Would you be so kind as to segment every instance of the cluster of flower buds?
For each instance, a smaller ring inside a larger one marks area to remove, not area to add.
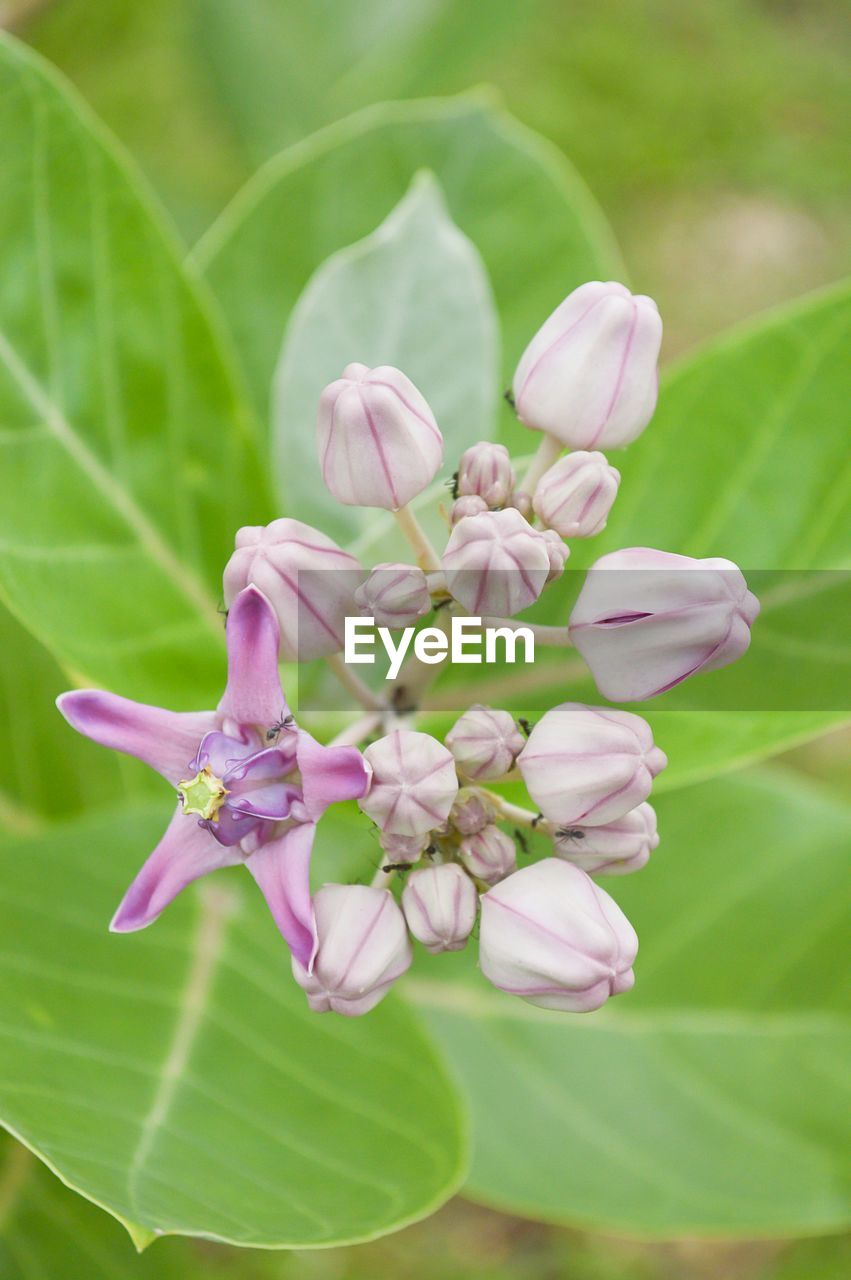
[[[348,736],[324,748],[293,721],[280,687],[277,663],[336,656],[344,646],[346,619],[361,614],[383,628],[413,628],[435,608],[505,621],[531,607],[563,572],[571,539],[591,538],[606,528],[621,476],[601,450],[626,446],[643,432],[656,406],[662,325],[655,303],[615,283],[591,282],[573,291],[544,323],[521,357],[512,383],[519,421],[542,436],[536,456],[520,481],[505,446],[482,440],[466,450],[458,463],[443,547],[433,547],[408,505],[430,486],[443,462],[444,440],[427,399],[402,371],[350,363],[319,397],[317,445],[322,479],[338,502],[392,511],[412,546],[412,563],[395,561],[366,568],[324,533],[292,518],[240,529],[224,577],[229,663],[228,686],[215,712],[177,715],[90,690],[63,696],[60,709],[82,733],[152,763],[180,796],[173,822],[127,894],[112,927],[130,931],[151,922],[183,887],[204,872],[243,861],[256,880],[292,953],[293,972],[312,1009],[359,1016],[374,1007],[412,962],[412,937],[433,954],[463,949],[478,928],[481,970],[495,986],[546,1008],[587,1012],[632,985],[637,939],[629,922],[592,876],[631,873],[644,866],[658,842],[650,786],[667,762],[644,719],[624,710],[566,702],[547,711],[533,728],[504,710],[473,704],[441,741],[412,727],[413,706],[359,690],[383,734],[360,754]],[[653,549],[631,548],[603,556],[590,568],[570,616],[547,630],[582,654],[602,695],[616,702],[640,701],[661,694],[695,673],[722,668],[745,653],[759,605],[737,567],[724,559],[698,560]],[[326,885],[310,896],[310,854],[316,825],[329,804],[355,799],[377,832],[382,867],[372,884]],[[534,808],[520,808],[493,784],[523,781]],[[405,880],[399,897],[387,887],[394,874]]]

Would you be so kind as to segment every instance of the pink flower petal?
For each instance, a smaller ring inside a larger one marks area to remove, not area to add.
[[[348,746],[324,747],[304,730],[299,730],[297,755],[298,767],[301,774],[305,806],[311,819],[317,821],[331,803],[363,797],[368,788],[371,773],[362,755],[356,748]]]
[[[218,708],[221,716],[240,725],[274,725],[288,710],[281,686],[278,668],[279,646],[279,628],[275,614],[266,597],[255,587],[249,586],[239,594],[230,609],[227,624],[228,676],[227,687]]]
[[[316,827],[313,823],[296,824],[277,839],[261,846],[246,859],[246,864],[264,896],[277,926],[298,962],[310,972],[317,948],[317,942],[309,880],[310,861]]]

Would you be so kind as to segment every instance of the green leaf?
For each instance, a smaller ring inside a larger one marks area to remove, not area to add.
[[[595,1014],[574,1016],[543,1012],[488,987],[466,956],[443,967],[450,982],[435,981],[430,967],[405,987],[442,1040],[466,1089],[474,1117],[474,1160],[467,1193],[504,1209],[544,1219],[662,1237],[685,1235],[751,1236],[836,1231],[848,1222],[847,1186],[843,1186],[844,1055],[848,1050],[847,997],[835,960],[842,948],[847,900],[845,864],[851,825],[850,810],[787,772],[713,783],[658,799],[662,844],[641,874],[605,883],[638,929],[641,942],[634,989]]]
[[[165,825],[161,810],[148,807],[53,828],[43,836],[3,841],[4,892],[0,907],[0,1040],[4,1065],[0,1087],[0,1120],[73,1188],[110,1211],[142,1242],[153,1233],[193,1234],[256,1246],[307,1246],[370,1238],[427,1214],[451,1193],[463,1171],[465,1129],[446,1072],[413,1015],[391,997],[367,1018],[352,1020],[312,1015],[290,975],[289,957],[259,894],[242,868],[219,874],[183,895],[149,931],[124,937],[108,934],[107,923],[119,897]]]
[[[450,221],[437,182],[428,174],[420,174],[401,203],[370,237],[333,255],[318,270],[299,299],[288,325],[275,380],[274,441],[275,469],[285,510],[292,516],[318,522],[326,533],[345,538],[368,526],[375,512],[355,507],[342,507],[325,488],[320,474],[315,441],[316,408],[321,391],[353,360],[372,366],[388,364],[403,368],[430,403],[443,433],[447,460],[456,458],[469,445],[493,432],[498,380],[498,335],[486,274],[476,250]]]
[[[510,37],[527,24],[537,0],[519,6],[512,0],[489,0],[486,21],[475,6],[458,5],[452,0],[418,0],[417,4],[395,5],[385,0],[361,0],[355,8],[345,0],[314,0],[309,6],[288,0],[245,0],[237,7],[225,0],[194,0],[193,49],[211,80],[218,104],[225,108],[229,123],[255,161],[356,109],[384,98],[448,91],[472,82],[471,68],[487,66],[489,57],[508,44]]]
[[[10,39],[0,42],[0,131],[6,143],[0,162],[0,235],[10,267],[0,278],[0,589],[21,621],[78,677],[181,707],[211,697],[221,682],[222,620],[217,615],[221,574],[235,527],[266,512],[249,420],[238,401],[233,375],[203,290],[184,273],[177,244],[124,159],[72,91],[41,60]]]
[[[222,305],[242,358],[258,414],[265,419],[283,330],[297,299],[312,273],[328,255],[370,233],[402,197],[419,169],[433,170],[442,187],[452,219],[482,254],[496,301],[502,329],[505,385],[522,350],[543,319],[570,289],[592,277],[623,274],[623,267],[603,216],[569,162],[550,144],[495,106],[490,96],[477,93],[451,99],[373,106],[319,133],[271,160],[230,204],[194,252]],[[528,434],[504,411],[509,437],[528,449]]]

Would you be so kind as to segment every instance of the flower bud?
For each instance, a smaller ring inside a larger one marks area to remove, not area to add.
[[[489,509],[485,500],[477,495],[466,495],[457,499],[451,509],[450,518],[453,526],[466,517],[481,514]]]
[[[388,862],[395,864],[411,864],[417,862],[429,844],[431,834],[427,832],[417,836],[404,836],[392,835],[382,831],[379,836],[379,842]]]
[[[457,864],[449,863],[426,868],[411,873],[402,894],[402,907],[409,930],[432,954],[448,951],[456,951],[463,948],[475,924],[478,904],[478,895],[473,883]]]
[[[430,484],[443,460],[443,439],[428,403],[410,380],[400,370],[385,365],[371,370],[361,363],[348,364],[341,378],[327,386],[320,397],[317,428],[318,451],[323,478],[330,492],[343,504],[398,510]]]
[[[541,535],[545,541],[549,558],[549,571],[546,581],[547,585],[556,580],[562,575],[565,563],[569,555],[569,549],[567,545],[557,533],[551,529],[544,529]]]
[[[467,870],[478,879],[490,885],[495,884],[516,870],[516,848],[510,837],[494,824],[490,824],[479,831],[464,838],[459,846],[459,856]]]
[[[513,489],[515,477],[507,448],[503,445],[486,441],[482,441],[467,449],[460,459],[458,475],[458,491],[461,496],[474,495],[481,497],[488,507],[502,507],[508,502]]]
[[[532,528],[516,509],[508,508],[495,512],[488,512],[458,523],[453,530],[442,559],[442,566],[449,591],[471,615],[512,616],[531,605],[541,594],[550,571],[550,553],[543,535]]]
[[[529,493],[521,490],[516,490],[511,496],[507,505],[518,510],[524,518],[528,518],[532,511],[532,499]]]
[[[501,778],[513,768],[516,757],[524,747],[526,741],[509,712],[475,704],[461,716],[447,735],[445,740],[454,757],[459,770],[467,777],[476,781],[486,781]]]
[[[572,450],[623,446],[636,438],[647,425],[655,409],[658,385],[657,364],[663,328],[656,305],[649,297],[632,295],[622,284],[591,282],[573,291],[548,318],[527,347],[518,364],[513,383],[516,410],[521,422],[533,429],[548,432]]]
[[[383,563],[376,566],[355,593],[355,601],[362,615],[373,617],[376,625],[397,628],[415,625],[432,607],[425,574],[420,568],[400,563]]]
[[[252,584],[264,593],[275,610],[280,628],[282,660],[305,661],[339,652],[344,648],[344,625],[346,616],[355,613],[354,594],[363,573],[358,561],[323,533],[295,519],[281,517],[264,526],[242,527],[236,535],[236,548],[224,571],[224,599],[228,609],[244,588]]]
[[[482,896],[479,948],[480,966],[485,977],[497,987],[546,1009],[583,1013],[598,1008],[611,996],[629,990],[635,981],[632,966],[639,945],[635,932],[615,902],[580,869],[556,858],[548,858],[516,871]]]
[[[717,558],[702,560],[645,548],[634,548],[605,555],[591,567],[572,611],[568,635],[590,669],[600,693],[613,701],[639,701],[658,695],[699,671],[710,671],[728,665],[744,654],[750,643],[750,629],[759,611],[759,602],[749,590],[741,572],[731,561]]]
[[[458,790],[458,783],[453,756],[443,745],[427,734],[408,730],[397,730],[371,744],[363,753],[373,772],[370,790],[359,802],[361,808],[386,834],[405,836],[422,835],[436,828],[448,817]]]
[[[668,764],[665,754],[654,745],[650,726],[640,717],[632,713],[566,702],[546,712],[534,728],[517,762],[529,793],[547,820],[565,827],[606,824],[616,820],[648,798],[653,778]]]
[[[586,538],[596,535],[604,529],[620,483],[620,473],[609,465],[603,453],[578,451],[560,459],[543,475],[536,488],[533,502],[535,512],[542,522],[565,538]]]
[[[469,835],[479,831],[493,821],[494,809],[484,796],[474,789],[461,787],[450,814],[450,823],[462,835]]]
[[[295,979],[306,992],[310,1008],[316,1012],[334,1011],[351,1017],[365,1014],[381,1000],[391,986],[411,965],[412,951],[403,916],[393,897],[387,890],[360,885],[327,884],[316,893],[313,903],[318,942],[318,950],[310,973],[293,957],[292,968]]]
[[[656,815],[650,804],[642,803],[615,821],[601,826],[559,828],[554,835],[554,848],[557,855],[579,867],[589,874],[622,875],[641,869],[648,861],[651,853],[659,844]]]

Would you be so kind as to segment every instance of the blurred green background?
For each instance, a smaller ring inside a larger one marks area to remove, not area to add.
[[[842,276],[849,261],[848,170],[844,125],[851,114],[847,6],[822,0],[465,0],[176,0],[0,0],[0,25],[16,32],[62,69],[136,157],[191,245],[266,156],[370,101],[459,91],[478,83],[494,84],[512,113],[556,143],[578,167],[614,226],[634,285],[655,295],[665,316],[667,358],[743,316]],[[158,1245],[137,1264],[121,1229],[24,1159],[17,1175],[27,1190],[4,1222],[7,1187],[0,1183],[0,1227],[10,1251],[28,1216],[45,1246],[53,1239],[62,1279],[106,1275],[339,1278],[384,1275],[440,1280],[474,1277],[658,1280],[811,1280],[849,1274],[851,1254],[843,1241],[641,1244],[548,1228],[455,1201],[429,1221],[373,1245],[290,1255],[260,1255],[178,1240]],[[796,754],[795,763],[824,776],[836,767],[836,738]]]

